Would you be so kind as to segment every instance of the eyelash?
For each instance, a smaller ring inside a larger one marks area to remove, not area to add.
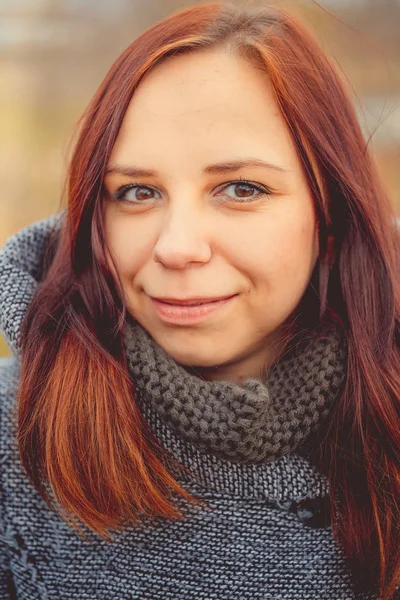
[[[229,182],[221,189],[224,189],[232,185],[239,184],[244,184],[258,191],[259,194],[248,198],[238,198],[234,201],[238,203],[250,203],[259,197],[260,194],[264,194],[269,195],[272,193],[270,189],[260,184],[256,184],[248,180],[241,178]],[[124,195],[129,191],[135,188],[144,188],[157,191],[150,186],[142,184],[134,182],[136,183],[127,184],[120,186],[112,196],[115,200],[124,203],[134,205],[145,204],[146,201],[139,201],[141,200],[133,201],[124,199]]]

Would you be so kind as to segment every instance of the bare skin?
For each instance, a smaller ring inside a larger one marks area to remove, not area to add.
[[[294,312],[307,287],[318,256],[318,226],[312,197],[290,133],[278,107],[266,74],[243,60],[221,51],[199,51],[169,59],[156,67],[140,84],[131,101],[112,152],[104,182],[104,212],[106,237],[123,283],[129,311],[174,360],[209,379],[241,382],[251,377],[258,377],[264,365],[273,359],[273,345],[283,325]],[[181,298],[208,297],[215,298],[235,294],[234,300],[196,325],[166,324],[155,311],[150,296]],[[205,171],[206,166],[249,159],[263,161],[280,168],[250,165],[228,170]],[[133,167],[154,171],[151,175],[128,174],[126,170]],[[137,186],[118,193],[119,188],[126,185]]]

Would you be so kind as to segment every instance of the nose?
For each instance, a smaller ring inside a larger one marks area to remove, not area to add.
[[[192,263],[207,263],[210,259],[212,254],[204,216],[201,216],[198,212],[186,210],[179,213],[176,211],[163,221],[159,237],[153,251],[153,258],[155,262],[163,264],[167,268],[181,269]]]

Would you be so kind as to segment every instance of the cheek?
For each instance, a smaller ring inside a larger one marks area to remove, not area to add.
[[[310,221],[295,227],[288,227],[286,233],[281,236],[277,245],[278,250],[275,256],[275,264],[271,266],[276,286],[292,295],[295,301],[300,299],[308,284],[318,256],[318,238],[315,223]]]
[[[305,219],[300,220],[295,218],[271,221],[265,219],[264,226],[257,231],[253,230],[249,236],[243,235],[241,241],[241,248],[246,250],[240,254],[236,252],[239,262],[257,287],[267,288],[269,293],[273,292],[278,294],[285,291],[301,292],[306,286],[311,276],[318,254],[318,239],[315,218]]]
[[[151,251],[147,246],[146,239],[142,232],[133,230],[132,223],[129,219],[119,219],[110,215],[105,220],[105,237],[113,259],[123,282],[131,279],[138,271],[143,263],[146,259],[147,253]],[[116,275],[115,270],[109,255],[107,255],[107,262],[115,278]]]

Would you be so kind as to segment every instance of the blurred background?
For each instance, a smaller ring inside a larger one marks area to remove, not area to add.
[[[34,221],[58,212],[68,157],[68,143],[73,133],[76,122],[116,57],[135,37],[158,20],[174,11],[196,3],[182,0],[34,0],[0,0],[0,246],[15,232]],[[396,212],[400,217],[400,0],[289,0],[282,2],[278,0],[269,3],[282,7],[289,6],[307,22],[326,51],[334,61],[355,105],[361,125],[389,190]],[[5,342],[0,338],[0,356],[9,354]],[[268,4],[254,0],[251,4]]]

